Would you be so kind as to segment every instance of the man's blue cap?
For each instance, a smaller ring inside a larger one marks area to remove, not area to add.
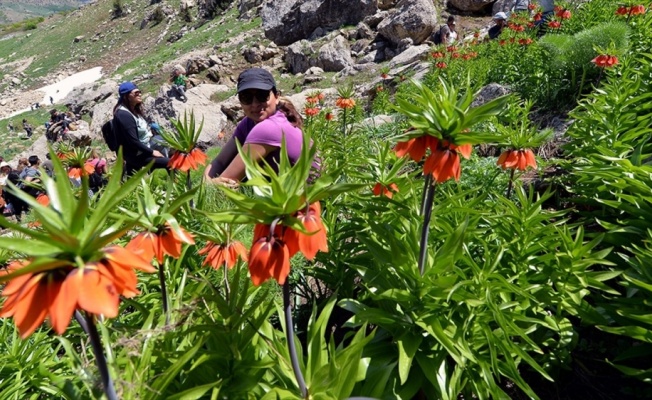
[[[134,90],[138,87],[133,83],[129,81],[120,84],[119,89],[119,93],[120,97],[121,97],[128,94]]]

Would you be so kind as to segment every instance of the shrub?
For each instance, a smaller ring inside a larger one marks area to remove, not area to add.
[[[113,17],[116,18],[121,17],[124,13],[124,6],[122,0],[113,0],[113,5],[112,3],[113,11]]]
[[[154,9],[151,18],[154,24],[158,24],[162,22],[165,18],[165,15],[163,11],[161,6],[159,6]]]

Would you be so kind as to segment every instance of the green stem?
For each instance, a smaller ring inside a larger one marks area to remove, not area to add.
[[[187,172],[186,183],[187,189],[189,192],[192,188],[191,178],[190,174],[190,170],[188,170]],[[191,198],[189,203],[191,208],[194,208],[194,200],[192,199]]]
[[[100,339],[97,329],[95,325],[94,318],[92,314],[87,313],[85,318],[87,333],[89,337],[95,357],[97,366],[99,370],[102,382],[104,392],[108,400],[116,400],[118,399],[108,368],[105,356],[104,355]]]
[[[166,281],[164,268],[164,264],[158,266],[158,272],[161,289],[162,300],[163,310],[165,314],[165,321],[166,327],[170,322],[170,314],[169,310],[167,290],[166,285]]]
[[[424,207],[422,210],[424,219],[421,236],[420,245],[420,251],[418,263],[418,267],[421,275],[423,276],[425,269],[425,265],[427,257],[428,240],[429,232],[429,227],[432,214],[432,207],[435,193],[436,183],[430,182],[426,189],[426,193],[424,197]]]
[[[293,370],[301,393],[302,398],[307,399],[308,397],[308,391],[300,367],[294,339],[294,331],[292,313],[292,308],[290,298],[291,296],[289,283],[287,279],[283,286],[283,296],[286,332],[286,337]]]
[[[509,199],[511,195],[511,193],[513,186],[513,181],[515,172],[515,168],[512,168],[510,174],[509,182],[508,186],[507,193],[506,197]]]
[[[423,189],[421,205],[420,210],[420,215],[424,215],[425,212],[426,200],[428,189],[431,185],[432,181],[432,175],[427,173],[424,179],[424,189]]]

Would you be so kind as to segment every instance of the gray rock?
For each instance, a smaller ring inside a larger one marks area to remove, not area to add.
[[[373,50],[372,50],[357,61],[357,64],[375,63],[379,63],[383,61],[384,61],[385,54],[383,51]]]
[[[378,0],[378,5],[379,9],[383,10],[387,10],[393,8],[396,4],[396,0]]]
[[[241,17],[262,4],[263,0],[239,0],[238,6],[239,16]]]
[[[317,56],[312,43],[306,40],[301,40],[287,47],[285,57],[285,63],[290,73],[300,73],[304,72],[311,67],[317,65]]]
[[[220,103],[220,109],[222,113],[226,116],[228,120],[235,123],[241,120],[244,116],[240,103],[237,96],[233,96]]]
[[[353,59],[351,58],[350,49],[347,41],[341,36],[337,36],[335,39],[321,47],[319,51],[318,65],[325,71],[339,71],[349,66],[353,65]]]
[[[368,39],[359,39],[351,45],[351,51],[355,53],[361,53],[368,47],[372,40]]]
[[[76,114],[85,114],[91,111],[97,103],[100,103],[112,96],[117,94],[118,82],[111,80],[107,80],[100,84],[97,82],[84,84],[74,88],[61,102],[63,104],[67,106],[69,110]],[[117,95],[113,102],[117,101]]]
[[[321,75],[325,72],[324,71],[322,68],[318,67],[314,66],[316,67],[312,67],[307,70],[306,70],[305,74],[308,75]]]
[[[363,20],[366,16],[375,14],[377,10],[377,0],[266,0],[262,7],[261,14],[263,29],[267,38],[280,45],[288,45],[302,39],[308,38],[318,27],[327,30],[333,30],[345,25],[354,25]]]
[[[494,99],[508,94],[512,92],[510,88],[497,83],[490,83],[482,88],[477,95],[472,104],[472,107],[480,106]]]
[[[74,44],[75,43],[81,42],[84,38],[84,36],[82,35],[78,36],[76,36],[73,40]]]
[[[219,82],[221,77],[219,68],[216,64],[207,70],[207,77],[213,82],[217,83]]]
[[[384,19],[390,14],[386,11],[379,11],[373,15],[368,16],[364,18],[363,22],[368,25],[371,29],[375,29],[383,19]]]
[[[387,18],[382,21],[378,26],[378,32],[397,46],[405,38],[411,38],[415,44],[420,44],[428,38],[436,26],[437,14],[436,10],[431,0],[400,0],[397,5],[397,8],[392,10]]]
[[[449,5],[461,11],[470,12],[474,12],[483,11],[487,8],[491,6],[496,0],[449,0]]]
[[[356,27],[355,34],[355,39],[372,39],[376,36],[375,35],[374,31],[366,24],[364,22],[360,22]]]

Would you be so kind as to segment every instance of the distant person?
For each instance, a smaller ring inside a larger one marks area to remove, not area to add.
[[[537,0],[541,8],[541,18],[535,21],[535,26],[539,27],[539,35],[545,34],[546,29],[548,21],[553,17],[554,13],[554,0]]]
[[[502,12],[499,12],[494,15],[493,20],[495,25],[489,29],[488,33],[489,39],[495,39],[499,37],[503,30],[506,25],[507,17],[506,13]]]
[[[53,105],[54,104],[53,97],[51,96],[49,96],[50,104]]]
[[[455,17],[451,15],[447,19],[447,23],[441,27],[441,40],[443,44],[451,44],[455,43],[456,39],[457,39],[458,35],[456,31],[456,24]]]
[[[13,133],[15,130],[15,126],[14,128],[13,121],[11,120],[7,123],[7,127],[10,133]]]
[[[23,119],[22,124],[23,122],[23,129],[24,129],[26,133],[28,138],[32,138],[31,137],[33,133],[33,127],[28,123],[26,119]]]
[[[54,171],[54,167],[49,153],[50,152],[46,153],[46,160],[42,162],[41,166],[49,177],[53,177]]]
[[[28,158],[24,157],[23,157],[19,159],[17,165],[16,170],[18,173],[22,172],[25,168],[29,167],[29,165]]]
[[[185,103],[187,99],[185,92],[187,88],[187,78],[185,75],[185,69],[179,65],[177,65],[173,68],[170,79],[173,88],[179,95],[181,100]]]
[[[150,148],[150,141],[153,135],[144,115],[142,101],[142,93],[133,82],[125,82],[119,85],[119,99],[113,111],[113,127],[118,145],[122,147],[125,164],[125,174],[129,175],[153,162],[153,168],[166,168],[169,161],[160,151]]]

